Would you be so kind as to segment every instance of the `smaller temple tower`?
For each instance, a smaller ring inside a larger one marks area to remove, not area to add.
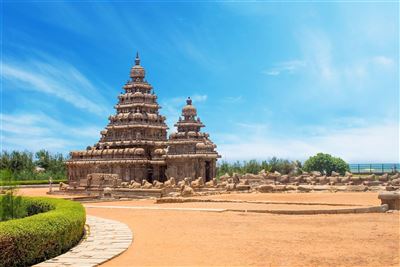
[[[220,157],[215,150],[216,146],[209,138],[209,134],[200,132],[201,128],[205,127],[198,116],[196,108],[192,105],[192,101],[189,97],[186,101],[186,105],[182,110],[182,114],[178,121],[174,126],[177,127],[177,132],[170,135],[168,143],[168,150],[165,158],[167,167],[166,173],[167,177],[175,177],[178,181],[188,177],[195,179],[199,177],[203,177],[204,181],[208,181],[215,177],[216,173],[216,160]]]

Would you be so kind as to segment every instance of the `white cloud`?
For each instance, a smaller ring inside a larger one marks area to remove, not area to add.
[[[206,95],[196,95],[198,94],[194,95],[190,98],[194,101],[192,102],[205,102],[207,100],[208,96]]]
[[[8,150],[23,150],[27,149],[33,151],[41,149],[45,149],[57,152],[68,152],[68,149],[83,149],[86,144],[91,144],[99,140],[100,133],[101,127],[93,125],[79,126],[72,126],[64,124],[47,115],[40,113],[33,114],[23,113],[21,114],[0,114],[1,136],[1,150],[5,149]]]
[[[272,68],[268,70],[263,71],[264,74],[272,76],[276,76],[282,74],[280,73],[286,72],[290,74],[292,74],[296,71],[306,66],[306,62],[301,60],[290,60],[292,61],[287,61],[281,62],[277,64]]]
[[[223,98],[222,101],[226,103],[234,104],[239,103],[243,101],[243,97],[241,95],[239,96],[228,96]]]
[[[229,133],[226,138],[222,135],[216,135],[217,139],[221,140],[218,150],[223,155],[223,159],[231,161],[236,160],[263,159],[267,159],[273,156],[293,159],[305,160],[310,156],[320,152],[328,153],[342,158],[349,162],[374,162],[378,163],[385,162],[399,162],[399,126],[397,122],[386,122],[379,125],[369,125],[338,130],[333,130],[326,129],[322,131],[318,126],[313,135],[305,137],[290,137],[278,138],[265,131],[255,131],[251,135],[251,131],[239,132],[235,134]],[[307,129],[308,132],[312,132],[312,129]],[[260,129],[265,128],[261,124]]]
[[[333,63],[332,57],[332,51],[333,49],[331,41],[327,35],[322,31],[307,29],[302,33],[301,37],[301,41],[304,58],[308,65],[309,69],[317,79],[326,82],[335,82],[337,78],[337,73]]]
[[[265,71],[262,73],[272,76],[276,76],[280,74],[282,72],[275,70],[271,70],[267,71]]]
[[[393,59],[390,58],[385,56],[376,56],[372,58],[372,62],[378,65],[384,66],[386,67],[390,67],[394,66],[395,63]]]
[[[22,90],[35,91],[53,96],[66,102],[78,108],[87,110],[100,116],[106,115],[106,102],[94,85],[79,71],[73,66],[67,63],[63,62],[47,57],[46,61],[36,60],[19,61],[9,60],[3,63],[2,76],[3,80],[10,83],[10,86],[4,86],[4,90]]]

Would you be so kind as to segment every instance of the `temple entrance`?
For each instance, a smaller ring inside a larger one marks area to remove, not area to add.
[[[153,183],[153,167],[151,166],[147,168],[147,180],[149,183]]]
[[[205,163],[205,178],[206,182],[210,181],[211,180],[210,169],[210,163],[211,162],[207,161]]]
[[[160,182],[164,182],[166,181],[166,177],[165,173],[166,169],[166,166],[160,166],[159,169],[159,176]]]

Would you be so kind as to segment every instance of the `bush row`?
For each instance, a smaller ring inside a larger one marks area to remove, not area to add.
[[[21,185],[34,185],[45,184],[49,184],[49,180],[13,180],[11,181],[0,181],[0,186],[4,186]],[[68,181],[65,179],[55,179],[52,181],[53,185],[54,186],[58,186],[54,184],[57,184],[61,182],[67,183],[66,182]]]
[[[23,204],[26,208],[28,217],[0,222],[0,266],[29,266],[54,257],[67,251],[78,243],[83,234],[86,217],[84,207],[79,203],[61,199],[23,197]]]

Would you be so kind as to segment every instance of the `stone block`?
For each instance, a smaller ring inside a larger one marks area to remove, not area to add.
[[[386,204],[388,205],[388,209],[393,210],[400,210],[400,192],[388,192],[387,191],[379,193],[378,197],[381,201],[382,206],[383,205]]]

